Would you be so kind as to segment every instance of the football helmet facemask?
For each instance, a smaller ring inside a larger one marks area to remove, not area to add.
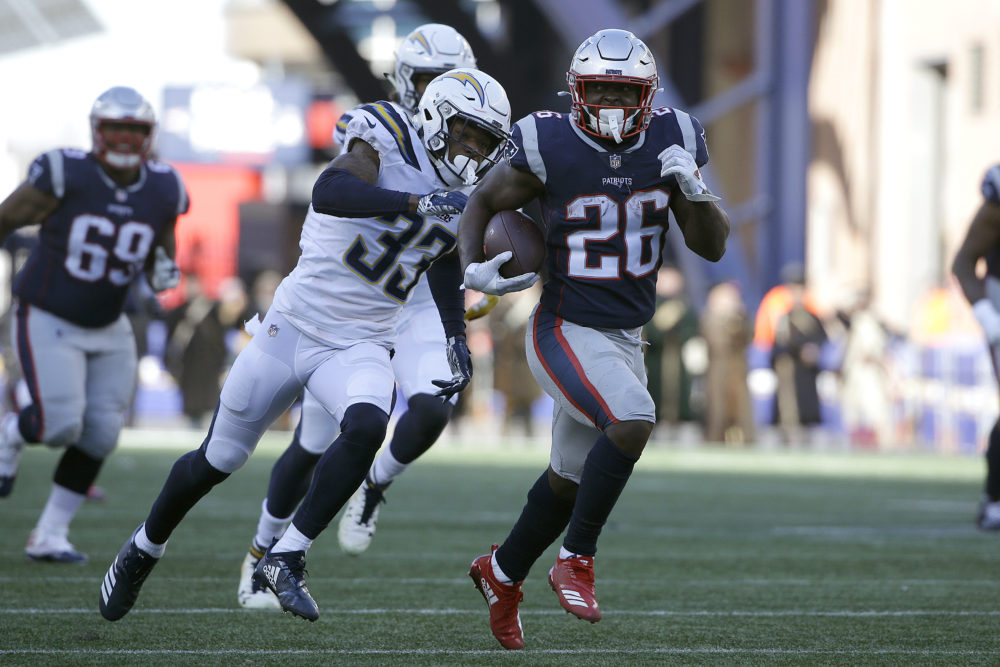
[[[111,88],[100,95],[94,103],[90,115],[94,155],[103,163],[115,169],[130,169],[138,166],[150,156],[156,124],[153,108],[135,89],[120,86]],[[142,132],[123,130],[125,126],[141,128]]]
[[[456,68],[476,69],[477,63],[471,48],[466,39],[453,28],[447,25],[430,23],[419,26],[405,37],[396,56],[395,66],[391,81],[397,92],[401,104],[411,113],[415,111],[421,96],[417,90],[414,80],[417,76],[429,74],[436,76]]]
[[[440,75],[429,83],[419,103],[414,119],[414,124],[420,132],[421,139],[441,179],[451,188],[475,184],[502,156],[510,136],[511,109],[507,96],[502,86],[492,77],[476,69],[456,69]],[[479,147],[470,142],[470,129],[477,130],[491,138]],[[461,146],[473,155],[457,154],[456,146]]]
[[[572,98],[572,120],[586,133],[617,142],[644,131],[649,125],[653,98],[658,89],[658,78],[654,57],[645,44],[631,32],[615,29],[606,29],[596,33],[583,42],[574,55],[566,78]],[[637,87],[638,101],[637,106],[609,106],[587,103],[587,87],[597,82],[630,85]]]

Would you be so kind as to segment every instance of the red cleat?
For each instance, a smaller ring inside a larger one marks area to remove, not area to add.
[[[493,572],[491,558],[499,545],[493,543],[491,553],[480,556],[472,562],[469,572],[475,586],[487,602],[489,610],[491,631],[505,649],[515,650],[522,649],[524,645],[518,605],[523,598],[520,582],[505,584],[498,581]]]
[[[590,556],[578,556],[573,558],[565,559],[557,558],[556,563],[549,572],[549,583],[557,595],[561,605],[565,610],[581,619],[594,623],[601,620],[602,616],[595,594],[594,571],[594,558]]]

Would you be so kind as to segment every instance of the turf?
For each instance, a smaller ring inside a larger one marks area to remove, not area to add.
[[[527,650],[505,653],[489,633],[485,604],[466,575],[470,561],[505,536],[522,505],[525,493],[546,463],[547,446],[480,448],[443,442],[390,488],[371,550],[356,558],[339,553],[334,522],[308,554],[309,586],[322,611],[314,625],[282,613],[240,611],[235,595],[239,565],[251,538],[269,470],[287,434],[270,434],[248,465],[204,498],[181,525],[131,613],[118,623],[105,622],[96,611],[100,582],[111,559],[151,505],[173,461],[197,436],[129,432],[101,476],[108,500],[87,503],[74,522],[71,540],[92,559],[83,567],[26,563],[22,547],[45,501],[57,451],[29,449],[12,496],[0,503],[0,661],[4,664],[202,664],[363,665],[474,664],[590,665],[625,664],[858,665],[997,664],[1000,660],[1000,580],[996,575],[998,535],[978,532],[972,524],[982,471],[980,459],[921,455],[822,455],[813,453],[652,448],[645,454],[603,534],[597,561],[598,593],[605,619],[592,626],[563,613],[544,580],[556,547],[544,555],[524,585],[522,611]]]

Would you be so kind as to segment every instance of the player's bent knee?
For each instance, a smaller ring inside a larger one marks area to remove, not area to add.
[[[241,468],[249,459],[251,452],[246,446],[235,440],[214,437],[209,440],[205,448],[205,458],[212,467],[221,472],[229,474]]]
[[[608,427],[605,432],[608,438],[620,449],[625,453],[635,458],[640,456],[652,432],[653,423],[641,420],[631,420],[616,423]]]
[[[409,411],[417,410],[421,414],[423,422],[429,427],[443,428],[447,423],[451,416],[453,409],[451,403],[444,401],[439,397],[428,394],[421,394],[416,394],[409,398],[407,402]]]
[[[547,476],[549,485],[554,495],[562,501],[574,504],[579,486],[577,482],[559,475],[550,467],[547,471]]]
[[[82,422],[74,422],[70,423],[65,423],[54,428],[50,425],[46,425],[43,434],[45,444],[52,447],[66,447],[75,444],[79,441],[83,431],[83,426]]]
[[[372,445],[377,449],[381,444],[387,431],[388,415],[381,409],[373,404],[365,403],[358,403],[350,406],[346,410],[341,424],[342,432],[342,437],[351,442],[361,444]]]

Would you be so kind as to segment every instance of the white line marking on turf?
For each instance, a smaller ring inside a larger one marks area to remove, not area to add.
[[[64,649],[0,649],[0,655],[221,655],[272,656],[295,655],[416,655],[497,656],[505,654],[496,649],[480,650],[424,649],[300,649],[278,650],[250,649],[124,649],[120,650]],[[835,655],[857,656],[880,655],[929,656],[965,656],[998,655],[998,651],[959,650],[857,649],[828,650],[824,649],[774,649],[653,647],[649,648],[614,649],[530,649],[524,654],[577,655],[631,655],[635,654],[712,655]]]
[[[943,616],[947,617],[1000,616],[1000,610],[772,610],[616,610],[609,612],[605,610],[607,616],[642,616],[683,617],[688,616],[721,617],[900,617]],[[334,609],[327,609],[327,614],[358,615],[393,614],[416,615],[481,615],[481,609],[398,609],[382,608],[360,609]],[[240,608],[156,608],[152,609],[135,609],[130,614],[174,614],[185,615],[208,614],[248,614],[247,610]],[[89,608],[66,608],[58,609],[26,608],[12,609],[0,609],[0,614],[96,614],[98,610]],[[565,610],[530,610],[520,609],[521,615],[563,615]]]

